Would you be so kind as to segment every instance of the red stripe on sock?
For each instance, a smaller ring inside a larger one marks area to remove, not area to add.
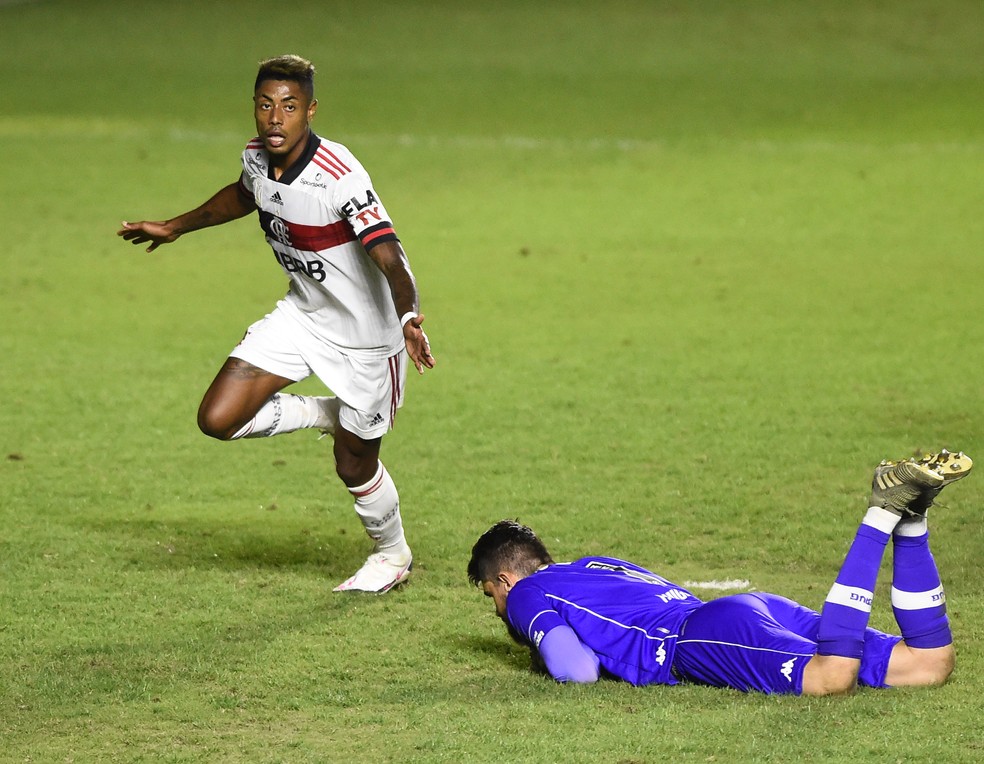
[[[347,489],[357,498],[362,498],[376,491],[380,486],[385,476],[385,470],[380,470],[378,479],[366,490],[360,490],[351,488]]]

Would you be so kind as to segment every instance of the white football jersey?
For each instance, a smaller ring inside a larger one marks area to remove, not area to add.
[[[260,224],[277,260],[289,279],[289,290],[281,304],[317,337],[351,355],[370,357],[390,356],[403,347],[404,339],[387,280],[366,252],[373,244],[397,238],[387,212],[378,199],[367,172],[347,148],[311,133],[303,156],[276,180],[270,176],[269,157],[259,137],[249,141],[242,155],[241,192],[256,201]]]

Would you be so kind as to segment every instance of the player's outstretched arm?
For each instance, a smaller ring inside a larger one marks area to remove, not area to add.
[[[220,224],[243,217],[256,209],[255,204],[252,199],[244,195],[237,182],[226,186],[198,208],[166,221],[143,221],[131,223],[124,221],[117,234],[125,240],[137,245],[150,242],[146,251],[151,252],[161,245],[171,243],[185,233]]]
[[[369,249],[369,254],[384,274],[389,284],[397,314],[404,320],[403,329],[407,351],[418,373],[423,374],[425,368],[429,369],[434,367],[435,359],[432,354],[427,336],[421,328],[425,316],[419,314],[419,297],[414,277],[410,268],[408,259],[399,241],[385,241]]]

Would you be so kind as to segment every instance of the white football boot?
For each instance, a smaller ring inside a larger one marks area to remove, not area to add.
[[[334,592],[351,591],[363,591],[381,594],[404,582],[409,578],[412,568],[412,555],[407,547],[405,553],[377,552],[370,555],[362,567],[352,576],[344,582],[334,588]]]

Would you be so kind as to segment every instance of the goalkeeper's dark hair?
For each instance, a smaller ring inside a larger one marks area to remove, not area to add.
[[[259,87],[260,83],[267,80],[288,81],[293,81],[298,83],[304,93],[310,100],[314,100],[314,83],[315,67],[310,61],[294,54],[286,54],[260,61],[259,68],[254,85],[254,91]]]
[[[502,520],[494,525],[480,537],[473,547],[470,561],[467,570],[469,581],[476,586],[482,586],[485,581],[493,581],[501,571],[509,571],[524,577],[531,575],[543,566],[554,562],[543,543],[530,528],[516,521]]]

